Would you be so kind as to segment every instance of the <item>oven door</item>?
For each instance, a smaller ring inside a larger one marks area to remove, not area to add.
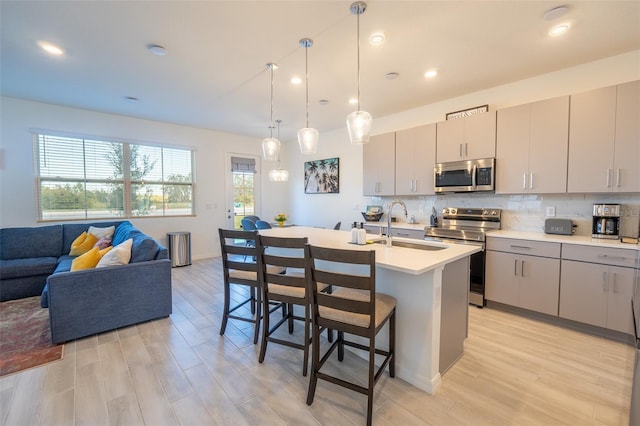
[[[484,307],[486,303],[484,295],[485,295],[485,261],[486,259],[485,246],[484,242],[451,239],[429,236],[425,236],[425,240],[432,241],[441,242],[449,244],[466,244],[482,247],[482,251],[475,253],[470,256],[470,274],[469,297],[469,303],[479,307]]]

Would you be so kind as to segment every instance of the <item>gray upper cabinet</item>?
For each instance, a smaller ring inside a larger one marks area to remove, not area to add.
[[[395,132],[395,172],[395,195],[434,195],[434,177],[433,166],[435,162],[436,140],[436,123]]]
[[[383,196],[394,195],[395,187],[395,132],[370,137],[370,142],[363,146],[363,195],[378,196]]]
[[[496,151],[496,113],[494,110],[467,117],[444,121],[437,123],[437,134],[436,157],[437,163],[474,159],[487,158],[491,158],[495,157]]]
[[[536,193],[565,193],[567,188],[567,166],[569,123],[569,95],[533,103],[502,109],[497,112],[496,161],[496,193],[511,194]]]
[[[602,88],[571,96],[568,177],[568,193],[636,192],[640,191],[640,80],[624,84]]]

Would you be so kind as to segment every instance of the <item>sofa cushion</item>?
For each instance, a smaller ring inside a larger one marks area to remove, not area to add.
[[[35,258],[27,258],[4,260],[0,260],[0,280],[8,279],[51,274],[55,269],[57,261],[57,257],[39,257]]]
[[[64,255],[58,259],[58,261],[57,265],[53,273],[68,272],[71,270],[71,266],[72,262],[75,258],[74,256]]]
[[[159,248],[159,244],[152,238],[138,231],[137,233],[132,233],[133,244],[132,245],[130,263],[134,263],[154,260]]]
[[[62,225],[52,225],[50,226],[23,228],[6,228],[0,229],[0,258],[5,260],[46,257],[59,257],[62,253]]]
[[[102,227],[117,226],[123,221],[115,221],[113,222],[107,222],[85,223],[67,223],[62,225],[63,229],[62,232],[63,236],[62,247],[62,253],[67,254],[69,253],[72,242],[83,232],[88,230],[90,226]]]
[[[106,237],[107,238],[111,239],[115,231],[115,226],[104,227],[100,227],[90,226],[87,232],[94,235],[99,239]]]
[[[97,268],[110,266],[114,266],[125,265],[129,263],[131,256],[132,239],[129,239],[114,247],[107,253],[102,257],[96,266]]]
[[[84,254],[90,251],[96,244],[98,240],[96,236],[85,231],[80,234],[74,241],[71,246],[69,253],[69,255],[75,256],[79,256]]]
[[[111,250],[111,246],[101,250],[97,247],[93,247],[89,251],[78,257],[73,260],[71,266],[71,271],[75,271],[95,268],[98,263],[104,254]]]
[[[114,233],[112,240],[112,245],[116,246],[120,244],[129,238],[129,233],[134,230],[138,230],[128,221],[124,221],[117,226]]]

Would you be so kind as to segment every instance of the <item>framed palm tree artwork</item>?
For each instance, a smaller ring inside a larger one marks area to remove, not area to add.
[[[327,159],[304,162],[304,192],[308,194],[329,193],[339,193],[339,158],[331,158]]]

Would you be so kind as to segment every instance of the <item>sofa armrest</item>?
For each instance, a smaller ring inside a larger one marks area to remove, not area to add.
[[[48,277],[49,313],[52,341],[58,343],[170,315],[172,311],[171,276],[171,262],[168,258],[125,265],[70,272],[57,273]]]

